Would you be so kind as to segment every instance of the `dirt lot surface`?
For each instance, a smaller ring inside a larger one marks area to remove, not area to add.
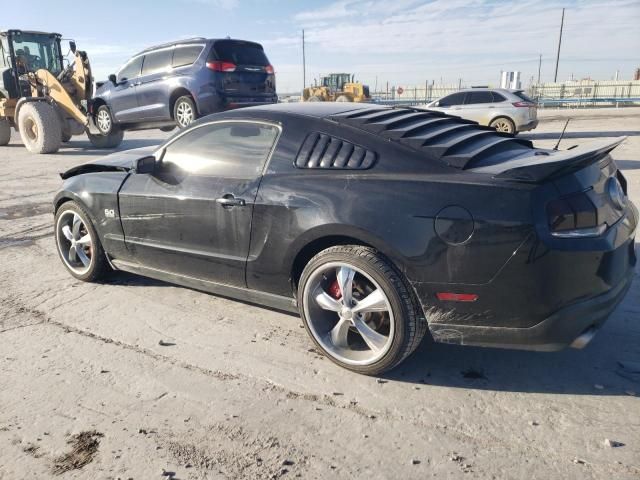
[[[60,479],[388,478],[575,478],[640,479],[640,376],[620,369],[618,361],[640,362],[640,281],[637,277],[627,297],[587,349],[549,353],[533,353],[432,344],[427,342],[402,366],[383,379],[363,377],[341,369],[315,352],[297,317],[122,273],[101,284],[80,283],[67,274],[56,254],[52,233],[51,199],[61,182],[56,173],[102,155],[79,136],[55,155],[30,155],[15,134],[9,147],[0,147],[0,479]],[[525,137],[542,146],[552,146],[567,114],[575,117],[560,148],[602,137],[630,136],[613,154],[628,179],[632,199],[640,205],[640,109],[569,112],[547,109],[540,127]],[[121,149],[157,144],[167,135],[155,131],[128,133]]]

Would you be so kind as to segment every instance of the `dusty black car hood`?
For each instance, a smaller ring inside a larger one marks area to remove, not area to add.
[[[63,180],[81,174],[98,172],[121,171],[128,171],[135,167],[136,160],[153,154],[157,147],[144,147],[140,148],[134,149],[114,153],[93,161],[76,166],[60,174],[60,176]]]

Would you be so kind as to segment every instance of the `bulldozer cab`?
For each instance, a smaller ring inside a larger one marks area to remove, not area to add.
[[[61,49],[61,35],[55,33],[35,32],[16,30],[0,31],[0,52],[2,59],[0,66],[0,87],[8,98],[17,98],[30,95],[30,87],[24,76],[29,73],[34,73],[40,69],[45,69],[55,76],[59,75],[64,70],[63,57]]]
[[[328,88],[331,93],[334,94],[337,92],[340,92],[344,90],[344,85],[351,82],[351,75],[347,73],[335,73],[322,78],[322,86]]]

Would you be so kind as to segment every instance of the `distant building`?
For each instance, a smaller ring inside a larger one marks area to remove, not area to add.
[[[640,80],[640,68],[635,69],[634,80]]]
[[[507,89],[521,89],[521,72],[517,71],[503,71],[502,74],[500,87]]]

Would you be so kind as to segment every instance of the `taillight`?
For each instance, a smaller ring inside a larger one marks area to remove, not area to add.
[[[234,72],[236,69],[236,64],[231,62],[219,61],[206,62],[206,67],[212,70],[220,72]]]
[[[535,104],[528,102],[515,102],[511,104],[515,107],[531,107],[535,106]]]
[[[264,67],[264,71],[268,74],[272,74],[274,73],[274,69],[272,65],[268,65]]]
[[[598,225],[598,213],[596,207],[585,193],[579,193],[552,201],[547,204],[546,209],[550,229],[552,235],[558,237],[587,237],[600,235],[606,228],[606,224]]]

